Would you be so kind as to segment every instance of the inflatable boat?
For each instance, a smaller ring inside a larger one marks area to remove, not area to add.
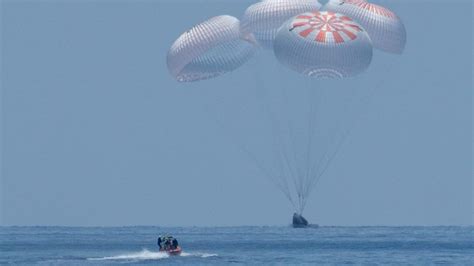
[[[164,249],[160,249],[161,252],[165,252],[169,255],[180,255],[182,251],[181,247],[179,246],[174,249],[170,249],[166,250]]]

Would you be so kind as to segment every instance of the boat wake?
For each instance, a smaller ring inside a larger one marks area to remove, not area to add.
[[[205,253],[201,253],[197,252],[191,253],[183,252],[179,255],[182,257],[199,257],[203,258],[214,257],[218,256],[217,254]]]
[[[111,256],[92,258],[87,258],[87,260],[94,261],[120,260],[135,261],[152,260],[156,260],[165,259],[171,256],[164,252],[153,252],[145,249],[139,252],[122,254]],[[196,252],[190,253],[186,252],[182,252],[179,256],[172,256],[175,257],[199,257],[203,258],[214,257],[218,254],[202,253]]]

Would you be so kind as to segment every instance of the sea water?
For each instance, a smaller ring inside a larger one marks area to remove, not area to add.
[[[221,265],[233,263],[240,264],[393,264],[401,265],[412,264],[443,264],[474,265],[474,227],[325,227],[302,229],[287,227],[184,227],[174,228],[152,227],[0,227],[0,264],[47,265],[108,265],[123,264],[144,265],[167,264],[188,264],[192,265],[207,264]],[[171,234],[178,239],[184,251],[180,256],[171,256],[157,251],[156,241],[159,234]]]

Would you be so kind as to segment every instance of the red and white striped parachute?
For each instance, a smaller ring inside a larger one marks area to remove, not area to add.
[[[226,15],[222,15],[207,20],[195,26],[180,36],[172,45],[168,52],[167,59],[168,70],[177,81],[186,82],[201,80],[215,77],[234,70],[242,65],[250,59],[254,54],[257,48],[251,34],[247,34],[244,39],[240,33],[240,23],[238,19],[234,17]]]
[[[305,75],[323,78],[339,78],[353,76],[365,70],[370,64],[372,57],[372,45],[369,37],[362,27],[348,16],[336,13],[324,11],[316,11],[301,14],[286,22],[279,30],[274,43],[274,53],[278,60],[283,64],[296,71]]]
[[[316,11],[320,9],[321,5],[317,0],[264,0],[254,4],[247,8],[241,20],[241,29],[244,34],[253,33],[255,37],[262,47],[270,49],[273,47],[273,41],[279,28],[280,28],[282,24],[292,17],[298,14],[311,11]]]
[[[362,25],[369,35],[372,41],[374,48],[387,52],[399,54],[403,52],[406,42],[406,31],[402,22],[395,13],[384,7],[374,4],[372,4],[364,0],[330,0],[323,9],[325,10],[340,13],[349,16]]]
[[[354,76],[366,70],[371,63],[374,47],[387,52],[402,53],[406,40],[405,28],[399,18],[388,9],[368,3],[364,0],[330,0],[325,11],[320,11],[321,6],[317,0],[264,0],[248,7],[242,19],[242,23],[235,17],[225,15],[214,17],[195,26],[180,36],[172,45],[168,52],[167,59],[168,70],[175,79],[181,82],[197,81],[214,77],[235,70],[249,60],[255,53],[259,44],[267,48],[272,48],[278,61],[289,68],[303,75],[322,78],[338,78]],[[338,116],[342,119],[346,113],[345,108],[351,105],[353,94],[348,95],[345,89],[338,90],[329,86],[316,87],[312,86],[303,86],[297,90],[290,86],[272,84],[268,96],[275,96],[274,92],[280,88],[281,99],[276,101],[270,97],[261,97],[267,100],[267,104],[278,103],[272,108],[268,108],[268,116],[276,118],[271,120],[273,136],[272,145],[275,149],[276,168],[263,166],[257,156],[253,156],[244,145],[243,149],[253,158],[265,174],[278,186],[293,205],[299,214],[303,212],[309,195],[337,153],[346,135],[347,129],[336,132],[347,123],[333,119]],[[263,88],[266,82],[259,82],[255,89]],[[317,120],[316,114],[327,113],[332,117],[319,116]],[[302,132],[302,137],[293,136],[293,132]],[[332,111],[319,112],[325,107]],[[318,102],[323,94],[326,100]],[[287,130],[280,125],[288,125]],[[310,105],[305,107],[305,101]],[[284,110],[285,102],[288,108]],[[277,121],[281,119],[289,121]]]

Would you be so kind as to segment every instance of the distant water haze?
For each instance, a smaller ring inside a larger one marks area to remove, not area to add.
[[[0,227],[1,244],[0,263],[29,265],[34,264],[89,265],[119,264],[136,265],[164,263],[176,263],[188,265],[204,264],[209,265],[226,265],[232,263],[247,264],[289,264],[293,265],[306,264],[402,264],[430,265],[434,264],[467,265],[474,259],[474,240],[472,239],[473,227],[323,227],[316,229],[295,229],[288,227],[257,227],[253,226],[231,227],[134,227]],[[157,250],[155,235],[168,230],[173,232],[184,249],[180,256],[170,256]],[[29,252],[25,252],[26,246]]]

